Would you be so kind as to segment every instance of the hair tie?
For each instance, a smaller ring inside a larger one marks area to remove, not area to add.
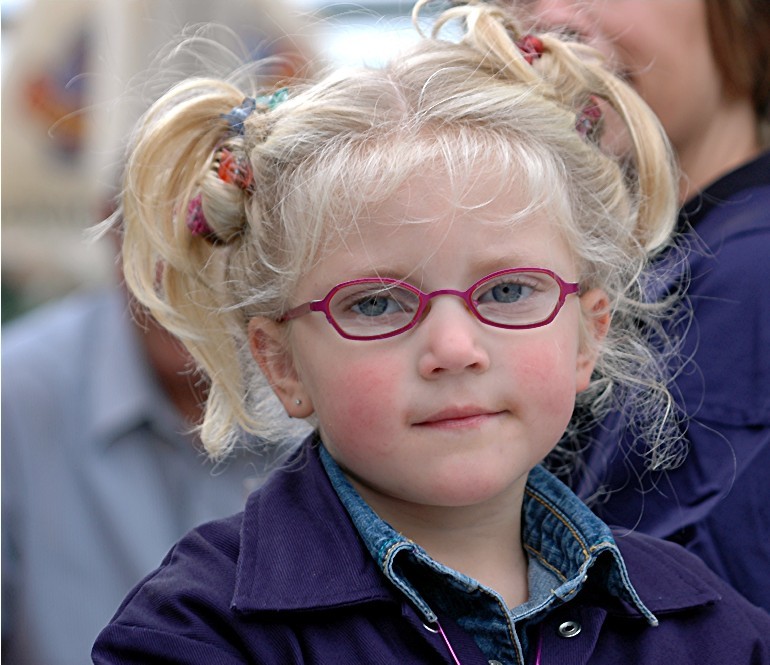
[[[524,58],[528,64],[532,65],[534,60],[540,58],[544,52],[544,46],[542,41],[540,38],[533,35],[526,35],[514,43],[521,52]]]
[[[253,113],[256,108],[257,100],[251,97],[246,97],[240,105],[234,108],[228,113],[220,116],[228,122],[231,130],[234,134],[240,135],[244,135],[244,121]]]
[[[216,154],[213,164],[213,168],[217,173],[218,176],[223,182],[234,185],[245,191],[249,192],[253,191],[253,172],[248,160],[244,157],[236,157],[234,153],[226,148],[222,148]]]
[[[202,237],[213,244],[220,244],[220,241],[216,234],[209,225],[204,214],[202,207],[202,195],[199,194],[189,201],[187,210],[186,225],[192,235]]]
[[[215,153],[211,167],[221,181],[249,193],[253,192],[253,171],[247,158],[237,156],[228,148],[220,148]],[[220,115],[222,119],[226,120],[232,133],[241,136],[245,133],[245,120],[256,110],[258,105],[271,110],[288,98],[288,88],[282,88],[271,94],[246,98],[228,113]],[[203,210],[201,193],[189,200],[186,218],[186,225],[192,235],[203,238],[213,244],[224,244],[208,223]]]
[[[578,113],[575,127],[578,133],[584,138],[591,140],[595,140],[599,131],[603,115],[596,97],[591,96],[587,105]]]
[[[287,87],[283,87],[268,95],[261,95],[256,98],[256,102],[262,106],[266,106],[268,110],[272,110],[289,98],[289,90]]]

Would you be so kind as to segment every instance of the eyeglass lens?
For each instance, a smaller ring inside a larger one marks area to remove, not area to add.
[[[528,327],[548,320],[558,305],[561,292],[559,283],[550,274],[537,272],[512,272],[493,275],[477,283],[469,293],[441,291],[426,295],[404,283],[373,279],[360,281],[339,288],[329,302],[329,312],[338,327],[347,334],[359,337],[373,337],[390,333],[410,326],[416,317],[420,316],[432,297],[448,294],[463,298],[471,311],[483,322],[503,327]]]

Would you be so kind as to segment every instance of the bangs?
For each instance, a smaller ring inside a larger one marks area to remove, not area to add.
[[[500,134],[475,127],[429,129],[424,127],[412,134],[401,129],[334,146],[317,155],[317,159],[296,170],[284,187],[285,195],[282,201],[282,214],[297,220],[296,227],[307,230],[305,255],[309,267],[323,254],[323,249],[333,246],[367,220],[376,209],[393,198],[413,179],[435,173],[447,178],[429,193],[445,195],[450,205],[458,211],[481,208],[498,198],[515,192],[526,205],[506,219],[480,217],[483,223],[501,224],[501,230],[545,210],[570,237],[576,234],[570,230],[572,216],[564,169],[549,151],[524,138],[515,142]],[[422,216],[418,219],[393,219],[393,225],[430,223],[437,218]],[[477,191],[481,180],[488,186],[486,200],[471,199],[470,192]]]

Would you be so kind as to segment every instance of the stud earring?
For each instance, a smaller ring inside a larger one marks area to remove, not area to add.
[[[302,404],[302,400],[298,398],[294,400],[296,405],[299,406],[303,405]]]

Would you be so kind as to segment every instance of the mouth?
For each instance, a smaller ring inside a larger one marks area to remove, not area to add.
[[[463,407],[459,408],[451,408],[440,411],[419,422],[415,423],[414,426],[424,428],[448,429],[478,427],[484,423],[501,415],[503,411],[492,411],[478,407]]]

